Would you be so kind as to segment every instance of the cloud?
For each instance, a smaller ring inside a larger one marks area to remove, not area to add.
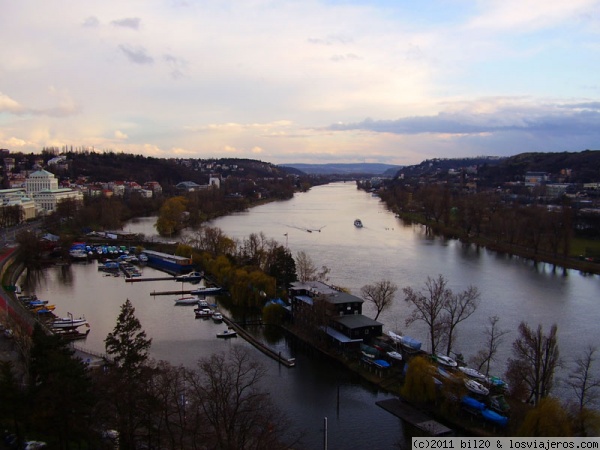
[[[600,102],[576,103],[571,104],[529,105],[508,103],[502,100],[497,100],[497,104],[486,102],[482,104],[474,102],[467,107],[453,111],[441,112],[435,115],[406,117],[393,120],[376,120],[369,118],[359,122],[333,124],[328,129],[338,131],[362,130],[378,133],[389,133],[405,135],[432,134],[449,136],[456,135],[474,135],[490,133],[518,132],[548,135],[560,134],[565,135],[600,135]]]
[[[14,114],[21,114],[25,112],[25,108],[20,105],[19,103],[0,91],[0,112],[6,112]]]
[[[121,140],[125,140],[128,139],[128,135],[119,130],[116,130],[114,133],[114,137],[117,139]]]
[[[119,48],[132,63],[143,65],[148,64],[152,64],[155,60],[150,56],[148,56],[145,49],[140,47],[134,49],[128,46],[124,45],[120,45]]]
[[[79,113],[81,109],[66,93],[62,93],[53,88],[50,88],[50,94],[53,96],[59,95],[58,106],[52,106],[44,108],[27,107],[20,104],[19,102],[0,92],[0,113],[4,112],[15,115],[49,116],[52,117],[64,117],[73,115]]]
[[[353,38],[344,36],[335,35],[331,35],[324,38],[310,38],[306,40],[312,44],[329,46],[338,44],[345,45],[353,43]]]
[[[99,26],[100,22],[98,18],[94,16],[90,16],[84,20],[83,25],[84,27],[93,28]]]
[[[351,53],[346,53],[348,54],[342,54],[334,55],[330,58],[331,60],[336,62],[350,60],[358,60],[362,59],[361,57],[355,54]]]
[[[110,21],[111,25],[118,27],[130,28],[131,29],[138,30],[140,26],[141,20],[142,19],[135,17],[137,18],[126,18]]]

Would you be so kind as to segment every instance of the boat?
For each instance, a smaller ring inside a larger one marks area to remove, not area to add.
[[[462,405],[468,409],[472,411],[478,411],[478,412],[482,411],[486,408],[485,404],[479,401],[472,397],[468,396],[464,396],[461,400]]]
[[[453,359],[449,357],[442,354],[436,354],[434,358],[438,363],[443,365],[447,367],[457,367],[457,362]]]
[[[148,261],[148,256],[144,253],[142,253],[138,255],[138,260],[142,263],[147,263]]]
[[[487,377],[483,374],[472,368],[471,368],[464,366],[460,366],[462,367],[458,367],[459,370],[469,377],[478,380],[485,381]]]
[[[140,261],[143,253],[147,258],[147,264],[165,272],[177,275],[189,271],[194,267],[193,262],[191,257],[187,257],[169,254],[150,250],[145,250],[140,256]]]
[[[190,294],[197,295],[213,295],[218,293],[223,289],[220,287],[203,287],[190,291]]]
[[[77,260],[87,260],[88,256],[88,253],[85,248],[71,248],[69,251],[69,255],[72,259]]]
[[[234,330],[229,328],[219,333],[217,333],[216,337],[219,338],[228,338],[237,337],[237,332]]]
[[[212,315],[212,319],[215,323],[219,323],[223,321],[223,317],[221,313],[219,312],[214,312]]]
[[[195,271],[182,275],[177,276],[176,275],[175,280],[179,282],[192,282],[192,283],[201,281],[203,278],[203,274],[200,272]]]
[[[208,302],[203,298],[198,298],[197,296],[198,300],[197,303],[199,308],[208,308],[209,306]]]
[[[65,318],[58,318],[53,320],[50,325],[53,328],[65,329],[70,328],[76,328],[83,325],[89,326],[89,325],[86,319],[82,317],[76,319],[71,317],[67,317]]]
[[[213,315],[213,311],[209,308],[198,308],[194,310],[196,318],[209,318]]]
[[[386,353],[388,357],[389,357],[394,360],[398,361],[402,361],[402,355],[398,352],[394,351],[390,351]]]
[[[464,383],[467,389],[473,393],[485,396],[489,394],[489,389],[480,383],[472,379],[466,379],[465,378]]]
[[[487,408],[481,411],[481,416],[487,421],[499,426],[504,427],[508,424],[508,417],[502,415],[490,409]]]
[[[419,341],[411,337],[407,336],[401,336],[400,339],[400,343],[404,350],[408,352],[409,353],[417,353],[421,348],[422,343]]]
[[[376,348],[361,343],[360,346],[361,354],[366,358],[373,360],[378,356],[379,352]]]
[[[384,360],[380,359],[377,359],[373,361],[373,365],[374,365],[380,368],[388,368],[390,367],[390,363]]]
[[[354,224],[354,226],[358,228],[362,228],[363,226],[363,224],[361,220],[359,219],[355,219]]]
[[[497,377],[493,376],[490,376],[487,381],[492,388],[497,390],[500,391],[504,391],[508,390],[508,384],[503,380]]]
[[[182,297],[175,300],[175,305],[197,305],[199,304],[199,300],[197,296],[185,296],[187,297]]]
[[[402,336],[397,334],[392,331],[387,331],[388,336],[395,342],[397,343],[401,343],[402,340]]]

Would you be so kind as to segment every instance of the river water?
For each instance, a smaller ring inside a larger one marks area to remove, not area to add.
[[[565,366],[558,377],[566,377],[573,359],[584,346],[600,342],[598,294],[600,290],[600,277],[587,275],[573,270],[556,270],[551,266],[495,253],[456,241],[428,236],[420,225],[406,225],[386,209],[379,199],[357,189],[353,183],[335,183],[316,187],[287,201],[270,203],[213,221],[211,225],[221,228],[230,237],[241,240],[250,234],[261,232],[287,246],[294,255],[299,251],[305,251],[317,265],[331,268],[329,283],[347,288],[359,296],[361,286],[387,278],[400,286],[395,303],[378,318],[386,330],[419,338],[428,347],[425,328],[422,324],[404,325],[411,308],[403,299],[401,288],[409,286],[419,290],[428,278],[442,274],[456,293],[474,284],[482,294],[477,312],[460,325],[455,349],[470,358],[482,347],[488,317],[498,315],[501,329],[511,330],[500,350],[499,357],[493,368],[498,375],[502,375],[519,322],[526,321],[532,326],[558,324],[559,343]],[[81,346],[103,353],[105,336],[113,329],[121,304],[129,297],[144,329],[153,340],[152,356],[175,364],[192,365],[199,358],[235,345],[250,346],[241,339],[222,341],[214,337],[224,326],[195,318],[191,307],[173,306],[174,296],[152,296],[153,292],[182,289],[182,285],[173,281],[126,283],[123,278],[106,276],[98,271],[96,262],[51,268],[43,272],[36,289],[38,296],[57,305],[57,315],[85,315],[92,324],[91,332]],[[323,448],[323,424],[326,416],[328,425],[328,449],[393,448],[403,435],[401,422],[375,405],[375,401],[390,397],[335,366],[281,340],[274,343],[286,356],[296,357],[298,363],[295,369],[285,369],[256,351],[268,371],[265,385],[298,429],[305,431],[304,448]],[[125,230],[155,237],[154,218],[144,218],[129,223]],[[143,268],[143,277],[162,276],[159,271]],[[374,318],[374,310],[365,303],[363,313]],[[352,224],[359,217],[365,226],[359,230]],[[567,394],[559,384],[558,391]]]

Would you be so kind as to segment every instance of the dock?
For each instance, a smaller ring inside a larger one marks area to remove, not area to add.
[[[286,367],[291,368],[295,366],[295,358],[283,358],[280,352],[277,352],[266,346],[261,342],[236,323],[229,318],[223,315],[223,320],[227,325],[233,329],[242,337],[256,348],[262,352],[266,355],[277,361]]]
[[[176,277],[170,276],[172,277],[136,277],[126,278],[125,281],[128,282],[136,282],[155,281],[162,281],[171,280],[176,281]]]
[[[393,398],[376,402],[377,405],[421,431],[426,436],[431,436],[435,437],[444,436],[449,436],[453,435],[453,430],[434,420],[426,414],[400,398]]]

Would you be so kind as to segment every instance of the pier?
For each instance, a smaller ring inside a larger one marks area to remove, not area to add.
[[[223,315],[223,321],[230,327],[236,331],[239,335],[256,348],[266,355],[277,361],[281,364],[289,368],[294,367],[295,365],[295,358],[282,358],[281,353],[273,350],[265,345],[236,323],[229,318]]]
[[[377,405],[394,415],[398,417],[421,432],[426,436],[432,436],[436,437],[443,436],[452,436],[453,430],[438,422],[432,419],[426,414],[400,398],[393,398],[376,402]]]
[[[170,280],[177,281],[176,277],[170,276],[172,277],[138,277],[126,278],[125,281],[128,282],[136,282],[155,281],[163,281]]]

